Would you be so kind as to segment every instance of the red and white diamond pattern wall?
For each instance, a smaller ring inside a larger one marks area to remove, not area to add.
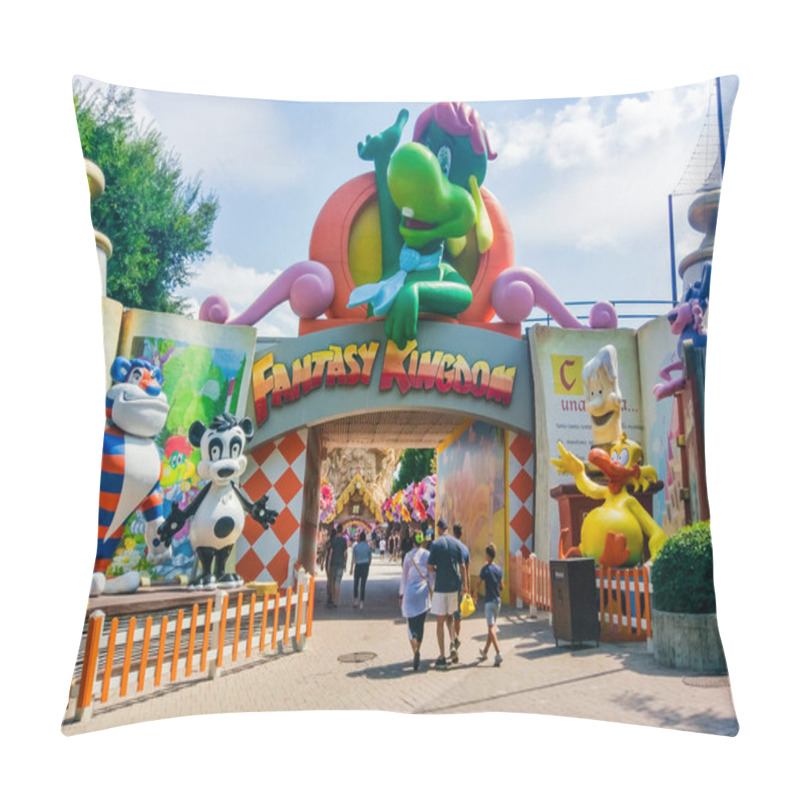
[[[300,429],[280,438],[260,445],[249,453],[250,463],[241,485],[253,501],[269,493],[268,507],[279,512],[275,523],[265,531],[248,516],[242,536],[237,543],[236,570],[245,581],[276,581],[280,589],[292,585],[294,564],[298,559],[300,544],[300,529],[307,446],[307,429]]]
[[[508,431],[508,509],[509,531],[509,556],[521,552],[525,558],[533,551],[533,506],[534,488],[533,475],[534,461],[533,457],[534,449],[533,442],[529,437]]]

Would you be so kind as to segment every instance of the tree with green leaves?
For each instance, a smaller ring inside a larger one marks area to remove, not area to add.
[[[435,468],[433,463],[435,454],[434,449],[405,449],[400,458],[400,466],[396,477],[393,483],[391,493],[394,494],[401,489],[405,489],[410,484],[419,482],[424,478],[434,472]]]
[[[188,284],[192,276],[191,264],[209,253],[211,231],[218,212],[217,198],[212,194],[202,194],[199,179],[189,180],[182,175],[179,156],[165,148],[162,134],[151,126],[145,127],[135,121],[134,90],[113,86],[102,89],[75,83],[74,99],[79,135],[85,157],[96,163],[105,175],[106,191],[91,204],[93,226],[110,238],[114,253],[108,263],[107,294],[127,307],[180,313],[185,305],[178,291]]]

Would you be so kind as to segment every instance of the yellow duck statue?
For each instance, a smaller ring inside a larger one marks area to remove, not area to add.
[[[560,555],[565,558],[578,557],[591,557],[598,564],[608,568],[632,566],[642,562],[644,547],[644,537],[647,536],[651,559],[656,555],[667,539],[664,532],[636,499],[628,491],[629,485],[635,490],[644,490],[658,478],[653,466],[642,466],[643,449],[623,432],[619,441],[608,451],[593,447],[588,456],[589,463],[598,468],[608,480],[608,485],[598,484],[587,477],[584,463],[559,442],[560,458],[550,459],[560,474],[572,474],[579,492],[591,498],[604,501],[602,505],[589,511],[582,524],[579,547],[571,547]]]

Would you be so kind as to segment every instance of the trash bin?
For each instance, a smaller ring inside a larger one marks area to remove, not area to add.
[[[566,640],[574,644],[594,640],[598,647],[600,634],[599,605],[596,590],[596,571],[594,559],[590,558],[550,560],[551,592],[551,606],[553,633],[558,647],[560,640]]]

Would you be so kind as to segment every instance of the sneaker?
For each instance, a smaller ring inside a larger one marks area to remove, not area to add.
[[[413,659],[413,670],[418,671],[420,663],[420,654],[418,649],[414,654]]]
[[[459,638],[455,638],[454,642],[454,646],[456,649],[460,648],[460,646],[461,642],[460,642]]]
[[[480,649],[477,657],[479,662],[480,661],[485,661],[488,657],[487,653],[482,649]]]
[[[453,664],[457,664],[459,660],[457,648],[455,644],[456,643],[452,643],[450,651],[450,659]]]
[[[359,604],[359,608],[363,610],[364,606],[364,603],[362,599]]]
[[[447,663],[446,659],[441,655],[436,661],[434,666],[438,669],[447,669]]]
[[[353,602],[353,606],[355,609],[358,605],[358,600],[356,597]]]
[[[501,664],[503,660],[501,653],[497,653],[494,660],[494,666],[498,668]]]

